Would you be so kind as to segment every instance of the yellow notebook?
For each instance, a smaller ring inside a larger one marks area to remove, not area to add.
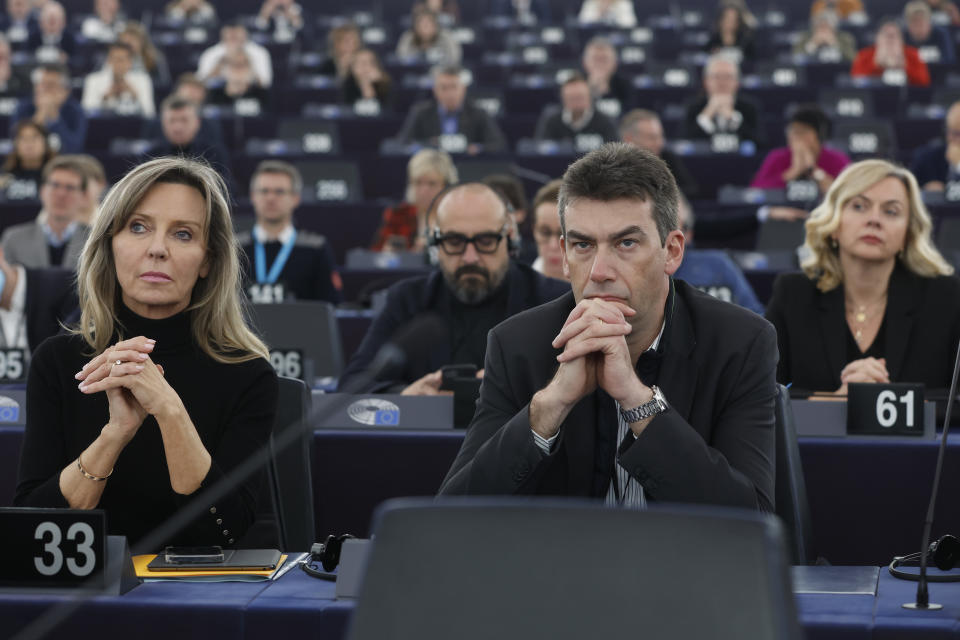
[[[146,567],[158,554],[133,555],[133,563],[137,577],[147,582],[162,581],[216,582],[231,581],[238,581],[249,582],[270,580],[284,565],[287,559],[287,554],[282,554],[275,569],[262,571],[236,570],[225,570],[169,571],[151,571]]]

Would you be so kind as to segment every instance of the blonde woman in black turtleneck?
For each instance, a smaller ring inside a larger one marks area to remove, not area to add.
[[[15,501],[17,505],[107,510],[109,533],[125,535],[134,543],[267,442],[276,409],[277,383],[263,343],[246,327],[241,309],[238,261],[224,182],[207,164],[181,158],[159,158],[136,167],[108,193],[82,253],[78,275],[82,320],[73,334],[54,337],[41,344],[33,356],[27,387],[27,424]],[[253,521],[258,479],[253,477],[166,543],[234,545]]]

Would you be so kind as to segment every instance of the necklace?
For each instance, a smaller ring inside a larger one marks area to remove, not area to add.
[[[869,305],[854,305],[852,302],[848,304],[848,313],[857,326],[852,327],[855,339],[859,345],[862,341],[864,328],[868,320],[872,320],[875,316],[872,314],[876,307],[882,307],[886,301],[886,294],[881,299],[876,302]]]

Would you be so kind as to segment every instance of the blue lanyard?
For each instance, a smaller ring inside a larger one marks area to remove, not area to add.
[[[269,273],[266,272],[266,262],[265,251],[262,243],[254,236],[255,264],[257,283],[262,284],[272,284],[276,282],[288,259],[294,246],[297,235],[297,231],[294,229],[289,238],[281,248],[270,269]]]

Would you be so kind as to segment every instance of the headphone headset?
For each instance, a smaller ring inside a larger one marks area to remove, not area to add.
[[[516,222],[512,215],[514,208],[507,198],[498,190],[482,182],[472,181],[447,185],[432,200],[427,212],[429,221],[431,212],[434,212],[443,198],[455,189],[470,185],[481,185],[494,194],[504,207],[509,217],[509,222],[507,230],[508,254],[511,258],[516,258],[519,254],[522,246],[522,242]],[[427,243],[427,259],[431,266],[436,266],[439,262],[438,256],[440,233],[436,228],[428,228],[426,237]]]
[[[350,534],[342,534],[337,536],[329,535],[323,543],[316,543],[311,546],[310,553],[306,561],[300,564],[301,569],[310,576],[320,579],[334,581],[337,575],[332,572],[339,564],[343,541],[356,537]],[[322,567],[322,571],[315,566],[319,562]]]
[[[960,561],[960,540],[952,535],[945,535],[929,545],[928,556],[933,565],[942,571],[951,571]],[[904,556],[895,556],[888,569],[892,575],[901,579],[915,581],[919,581],[919,575],[898,568],[906,563],[919,563],[922,554],[918,552]],[[927,576],[928,582],[960,582],[960,573],[950,575],[939,575]]]

